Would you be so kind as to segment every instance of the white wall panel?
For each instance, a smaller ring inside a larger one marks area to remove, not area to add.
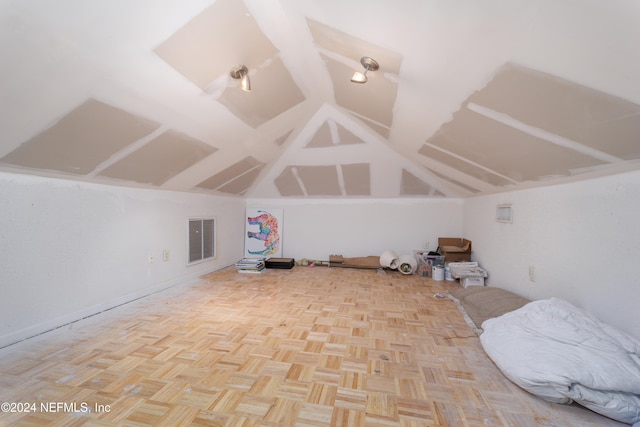
[[[640,279],[638,267],[640,252],[640,172],[633,172],[608,177],[554,186],[465,199],[464,210],[464,235],[473,241],[473,256],[489,273],[488,284],[510,290],[531,299],[559,297],[587,310],[602,320],[640,338]],[[500,223],[495,220],[496,205],[510,203],[513,211],[513,223]],[[529,266],[534,268],[535,282],[530,281]]]
[[[332,254],[340,254],[346,257],[357,257],[383,254],[386,249],[392,249],[398,254],[412,254],[413,249],[422,249],[428,241],[432,250],[437,249],[437,237],[459,237],[462,230],[462,199],[442,199],[378,199],[356,200],[332,199],[312,200],[264,199],[266,200],[250,199],[246,203],[251,207],[284,207],[283,256],[289,257],[325,260]]]
[[[242,255],[244,203],[242,199],[163,191],[124,188],[0,173],[0,346],[5,345],[170,286],[187,282],[206,273],[234,263]],[[187,217],[217,217],[217,259],[186,267]],[[164,250],[169,250],[168,262],[163,259]]]

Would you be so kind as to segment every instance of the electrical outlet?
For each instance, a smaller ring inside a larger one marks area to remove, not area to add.
[[[149,264],[152,264],[154,262],[154,258],[152,254],[149,254],[148,261]]]
[[[529,266],[529,278],[531,282],[536,282],[536,273],[535,266]]]

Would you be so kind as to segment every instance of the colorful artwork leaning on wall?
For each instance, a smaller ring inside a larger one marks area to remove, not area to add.
[[[282,210],[247,209],[246,225],[247,229],[245,245],[245,256],[257,256],[264,257],[281,256]]]

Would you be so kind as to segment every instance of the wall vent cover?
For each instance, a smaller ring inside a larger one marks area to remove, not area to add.
[[[513,221],[512,210],[512,206],[509,204],[504,204],[500,205],[497,205],[496,210],[496,221],[504,223],[512,223]]]

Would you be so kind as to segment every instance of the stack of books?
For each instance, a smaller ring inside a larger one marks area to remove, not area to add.
[[[243,273],[262,273],[265,269],[265,262],[264,258],[243,258],[235,264],[238,272]]]

